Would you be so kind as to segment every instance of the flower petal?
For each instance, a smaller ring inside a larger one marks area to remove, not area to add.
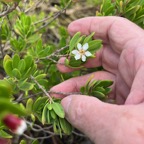
[[[86,60],[86,56],[84,55],[82,55],[82,61],[85,62]]]
[[[76,60],[80,59],[81,55],[79,53],[75,55],[75,58]]]
[[[16,134],[21,135],[22,135],[27,128],[26,122],[23,120],[21,120],[21,124],[19,126],[15,131]]]
[[[79,53],[79,51],[77,50],[73,50],[71,53],[75,55]]]
[[[83,46],[83,50],[87,50],[89,47],[88,43],[85,43]]]
[[[77,45],[78,50],[82,50],[82,46],[79,42]]]
[[[87,57],[92,56],[92,54],[88,51],[86,51],[85,54]]]

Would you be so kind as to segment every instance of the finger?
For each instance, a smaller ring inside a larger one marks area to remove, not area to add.
[[[116,93],[115,94],[115,99],[114,97],[116,104],[118,104],[123,105],[125,102],[130,91],[130,90],[129,86],[128,86],[123,78],[120,73],[121,72],[118,72],[116,77],[115,84],[115,89]]]
[[[126,100],[125,104],[137,104],[144,103],[144,66],[141,66],[138,71],[133,82],[130,93],[128,96],[127,100]]]
[[[54,94],[54,93],[59,92],[64,93],[68,93],[67,95],[69,95],[69,93],[70,93],[79,92],[81,87],[85,85],[88,80],[92,77],[94,78],[92,79],[99,80],[110,80],[115,81],[115,77],[114,75],[104,71],[98,71],[100,72],[95,72],[91,74],[88,74],[83,76],[72,78],[61,83],[57,85],[52,88],[51,88],[50,92],[51,90],[51,94],[53,92],[53,96],[56,97],[64,97],[64,95],[56,94]],[[111,95],[113,95],[115,88],[114,89],[115,84],[112,85],[112,90]]]
[[[84,67],[88,68],[92,68],[96,67],[103,66],[104,69],[114,74],[117,73],[117,69],[119,60],[119,54],[115,53],[108,45],[105,45],[104,47],[95,54],[95,58],[88,59],[86,63],[85,62]],[[75,69],[68,67],[64,65],[61,65],[61,63],[64,63],[66,58],[64,58],[64,57],[60,59],[57,65],[57,67],[59,70],[60,71],[64,73],[72,72],[73,71],[78,69]]]
[[[109,143],[107,140],[112,138],[119,118],[119,110],[118,106],[114,105],[107,104],[100,101],[93,97],[84,96],[80,95],[72,95],[67,97],[62,100],[62,104],[64,108],[66,115],[66,117],[71,124],[78,129],[87,135],[90,139],[96,143],[103,143],[107,141]]]
[[[93,17],[83,18],[75,21],[70,24],[68,28],[69,33],[72,35],[79,31],[83,34],[89,35],[90,33],[95,32],[95,34],[94,38],[98,38],[102,39],[104,43],[107,43],[111,45],[111,46],[116,52],[121,53],[122,50],[128,47],[130,43],[138,40],[136,39],[138,39],[144,35],[143,33],[143,29],[142,29],[135,24],[126,19],[118,17],[110,16],[108,17]]]

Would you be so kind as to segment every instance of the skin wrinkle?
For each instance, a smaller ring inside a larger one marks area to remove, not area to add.
[[[104,19],[101,20],[101,24],[100,22],[99,25],[95,22],[95,18],[94,18],[91,20],[91,24],[89,30],[91,34],[95,28],[92,28],[96,26],[99,27],[95,30],[99,30],[99,32],[97,31],[95,35],[95,38],[99,38],[102,39],[104,44],[106,43],[106,45],[109,40],[109,34],[108,36],[109,31],[109,27],[110,29],[112,27],[114,22],[118,19],[117,18],[115,19],[114,17],[112,25],[111,23],[110,25],[107,29],[106,33],[105,31],[106,34],[105,39],[101,37],[102,36],[97,37],[97,32],[99,36],[100,35],[104,33],[102,32],[100,33],[101,28],[103,24],[104,23],[106,22],[102,20]],[[99,19],[101,19],[100,16]],[[94,24],[95,23],[97,24]]]
[[[123,37],[121,42],[121,37],[117,37],[119,38],[119,41],[116,42],[119,43],[115,46],[114,47],[118,47],[118,50],[115,50],[119,53],[122,53],[120,52],[131,44],[129,43],[133,43],[133,42],[136,38],[135,34],[136,36],[137,34],[137,39],[138,39],[140,38],[142,34],[141,33],[141,29],[137,26],[139,28],[138,31],[134,31],[135,35],[129,35],[128,37],[124,38]],[[128,20],[124,18],[121,19],[117,18],[117,19],[111,28],[112,29],[108,31],[109,35],[109,37],[113,37],[117,35],[115,34],[117,31],[118,35],[118,36],[123,35],[124,35],[125,31],[120,31],[120,27],[121,28],[119,24],[121,23],[122,25],[122,23],[126,25],[128,22]],[[114,41],[116,40],[112,41],[112,39],[110,39],[110,43],[114,43],[115,45]],[[112,33],[113,31],[114,33],[114,34]],[[112,47],[113,48],[113,44]],[[122,44],[124,45],[121,45]]]
[[[111,46],[105,46],[104,49],[102,61],[103,64],[102,64],[104,68],[114,74],[116,74],[118,70],[117,69],[118,65],[119,55],[118,54],[113,52],[113,50],[109,47]],[[106,55],[113,55],[113,57],[109,57]],[[107,60],[108,59],[110,60]]]
[[[108,39],[109,39],[109,43],[110,43],[111,47],[116,53],[121,54],[121,51],[122,51],[121,49],[120,50],[118,50],[114,48],[115,46],[114,47],[112,43],[116,44],[113,42],[112,39],[110,39],[109,37],[113,37],[112,34],[113,31],[115,32],[115,29],[117,29],[119,33],[119,28],[116,23],[118,23],[119,24],[119,21],[121,21],[119,18],[114,18],[114,20],[110,27],[109,27],[108,32],[107,31]],[[117,26],[117,28],[114,28],[115,26]],[[117,48],[118,46],[116,46]],[[124,18],[123,18],[124,19]],[[114,29],[114,30],[113,30]],[[116,34],[115,34],[116,35]],[[112,45],[111,44],[112,44]]]
[[[125,94],[122,95],[125,95],[125,100],[130,91],[130,88],[124,80],[120,72],[119,71],[117,78],[117,82],[118,80],[117,84],[119,84],[118,86],[122,89],[120,91]],[[122,88],[120,86],[120,83],[123,83],[121,84]],[[126,90],[127,90],[127,91],[126,92]]]
[[[143,58],[144,50],[144,46],[142,47],[143,51],[141,52],[140,50],[140,53],[138,48],[135,49],[134,54],[135,52],[134,60],[135,64],[134,62],[135,72],[134,74],[136,75],[137,71],[138,72],[142,65],[144,65],[144,56]]]
[[[120,59],[121,63],[119,63],[118,68],[120,72],[121,76],[125,81],[128,87],[130,87],[132,85],[134,78],[133,74],[133,70],[131,69],[132,65],[131,67],[132,64],[130,63],[133,63],[133,57],[134,57],[133,53],[133,49],[124,49],[122,52],[121,57],[120,55]],[[122,64],[124,67],[124,64],[126,68],[125,70],[125,72],[121,66]],[[129,78],[130,79],[127,79],[127,75],[126,74],[128,74]],[[126,73],[124,75],[123,71],[124,72]]]

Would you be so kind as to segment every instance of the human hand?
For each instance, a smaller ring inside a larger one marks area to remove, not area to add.
[[[108,104],[101,102],[95,98],[91,97],[79,96],[72,95],[67,97],[62,100],[62,104],[65,110],[68,119],[74,126],[82,131],[87,135],[95,142],[102,144],[105,143],[109,144],[130,143],[130,144],[144,142],[144,128],[143,119],[144,121],[143,105],[139,103],[143,103],[144,99],[143,90],[144,80],[143,76],[144,68],[143,62],[144,48],[143,50],[144,43],[143,39],[144,35],[144,31],[136,25],[125,19],[117,17],[91,17],[87,18],[81,19],[70,24],[68,29],[70,34],[72,35],[79,31],[83,34],[90,34],[91,32],[95,32],[94,38],[99,38],[103,40],[103,48],[96,54],[96,58],[88,60],[84,67],[93,67],[102,66],[106,70],[102,71],[93,73],[95,79],[104,79],[113,80],[114,84],[112,88],[112,92],[110,95],[111,98],[115,99],[117,104],[126,104],[128,105],[122,106]],[[52,88],[53,91],[72,92],[79,91],[80,87],[85,84],[90,75],[83,76],[70,79]],[[62,72],[69,72],[74,70],[58,64],[58,69]],[[65,58],[61,58],[59,62],[63,62]],[[138,104],[133,106],[127,104]],[[131,125],[131,129],[129,129],[129,125]]]

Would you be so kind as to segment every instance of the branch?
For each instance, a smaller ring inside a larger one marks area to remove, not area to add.
[[[2,28],[1,29],[4,19],[3,17],[0,24],[0,49],[2,56],[3,59],[4,55],[2,44],[1,32]]]
[[[64,63],[60,63],[53,59],[51,58],[53,57],[64,56],[68,56],[66,55],[57,55],[57,53],[59,53],[65,49],[66,49],[70,46],[67,45],[66,46],[59,49],[54,52],[48,56],[46,57],[41,58],[38,60],[46,59],[50,60],[55,63],[58,64],[64,65]]]
[[[28,139],[33,140],[40,139],[38,140],[43,139],[47,139],[55,135],[46,136],[40,137],[34,137],[36,138],[26,135],[27,134],[23,134],[24,137]]]
[[[0,12],[0,17],[6,16],[7,15],[11,12],[15,10],[19,3],[17,2],[14,3],[14,4],[5,11],[1,13]]]
[[[31,78],[37,85],[42,91],[47,97],[48,95],[48,97],[51,103],[52,101],[53,103],[53,100],[49,94],[37,81],[32,75]]]
[[[71,95],[75,95],[82,94],[81,92],[73,92],[69,93],[63,92],[51,91],[47,91],[47,93],[52,94],[57,94],[65,96]],[[43,93],[44,92],[38,92],[40,93],[30,95],[26,97],[20,99],[16,99],[15,102],[19,102],[18,103],[24,100],[26,100],[30,98],[34,97]]]
[[[44,128],[37,124],[34,124],[28,121],[25,122],[30,126],[31,130],[32,130],[36,132],[41,132],[42,131],[48,134],[55,135],[55,133],[50,131],[50,129],[53,127],[51,126]]]
[[[64,7],[66,8],[64,8],[54,15],[52,19],[51,20],[40,27],[39,26],[39,30],[38,28],[34,33],[35,33],[42,29],[50,24],[62,14],[63,14],[70,5],[72,1],[73,0],[70,0],[66,6]]]
[[[72,95],[81,95],[83,93],[79,92],[73,92],[69,93],[61,92],[51,91],[47,91],[51,94],[57,94],[65,96]]]
[[[38,1],[33,4],[35,5],[33,5],[29,8],[27,10],[26,9],[24,13],[27,13],[34,9],[38,7],[38,5],[44,1],[45,0],[39,0],[41,1],[38,0]]]

